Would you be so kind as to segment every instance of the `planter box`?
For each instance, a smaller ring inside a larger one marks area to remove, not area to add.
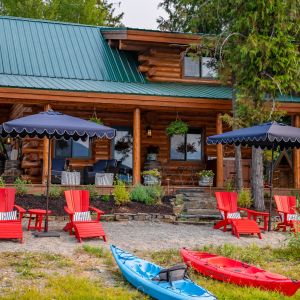
[[[161,182],[160,178],[150,175],[143,175],[144,184],[147,185],[160,185],[161,183]]]
[[[211,186],[213,185],[213,181],[214,177],[202,176],[199,179],[199,186]]]
[[[64,185],[80,185],[80,172],[72,172],[62,171],[61,176],[61,184]]]
[[[113,185],[114,175],[113,173],[96,173],[95,176],[95,185],[98,186],[111,186]]]

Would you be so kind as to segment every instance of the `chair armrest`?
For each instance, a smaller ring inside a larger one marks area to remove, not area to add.
[[[245,208],[238,208],[238,209],[246,212],[251,215],[262,216],[267,216],[270,214],[267,212],[262,212],[249,209]]]
[[[69,215],[73,215],[75,213],[73,212],[69,209],[69,208],[65,206],[64,209]]]
[[[14,205],[14,207],[20,212],[18,213],[22,213],[22,214],[26,212],[27,211],[23,208],[17,205]]]
[[[101,215],[104,214],[104,211],[101,210],[91,206],[89,206],[89,210],[90,209],[96,212],[96,213]]]

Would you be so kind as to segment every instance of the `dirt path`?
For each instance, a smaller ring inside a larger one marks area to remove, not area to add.
[[[257,236],[244,236],[239,239],[231,235],[230,231],[225,233],[219,230],[214,230],[211,226],[189,225],[176,225],[165,223],[132,221],[130,222],[103,222],[103,226],[108,238],[108,244],[99,239],[85,240],[84,243],[94,246],[103,246],[108,248],[109,243],[117,245],[120,247],[128,250],[153,251],[165,249],[174,249],[182,247],[199,247],[210,244],[218,245],[228,243],[242,246],[254,243],[261,247],[266,246],[279,247],[284,243],[288,235],[277,232],[268,232],[263,235],[263,239],[259,240]],[[60,234],[60,238],[34,238],[31,232],[26,231],[27,220],[24,220],[24,243],[21,244],[15,241],[7,240],[0,240],[0,252],[9,251],[25,251],[57,253],[65,255],[73,255],[77,248],[81,248],[82,244],[78,243],[74,236],[70,236],[62,230],[66,222],[57,222],[51,221],[49,229],[58,231]]]

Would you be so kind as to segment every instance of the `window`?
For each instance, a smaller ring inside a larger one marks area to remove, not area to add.
[[[114,158],[120,162],[121,162],[121,167],[132,170],[133,160],[133,139],[131,131],[131,129],[122,127],[113,127],[117,129],[116,131],[116,135],[114,139],[114,147],[113,151],[114,155]]]
[[[55,157],[60,158],[89,158],[91,153],[90,148],[90,143],[89,139],[85,140],[83,140],[79,139],[78,141],[72,140],[57,140],[55,144]]]
[[[202,78],[216,78],[218,75],[216,70],[214,66],[213,65],[215,61],[215,59],[210,57],[194,57],[184,56],[183,63],[183,76],[185,77]]]
[[[190,130],[190,132],[184,135],[175,135],[171,137],[170,142],[170,159],[173,160],[182,160],[186,161],[201,160],[202,158],[202,137],[201,130]]]

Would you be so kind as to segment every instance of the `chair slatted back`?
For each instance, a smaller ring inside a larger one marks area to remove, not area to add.
[[[225,191],[223,192],[215,192],[216,199],[217,201],[217,205],[218,209],[224,211],[228,211],[229,213],[233,213],[238,211],[237,198],[237,193],[235,192],[229,192]]]
[[[64,192],[67,204],[67,207],[73,212],[84,212],[89,210],[89,191],[85,190],[68,190]]]
[[[13,211],[15,199],[16,189],[14,188],[0,188],[0,212],[9,212]]]
[[[277,206],[277,210],[280,212],[286,213],[289,214],[296,214],[296,197],[294,196],[284,196],[274,195],[274,198]]]

